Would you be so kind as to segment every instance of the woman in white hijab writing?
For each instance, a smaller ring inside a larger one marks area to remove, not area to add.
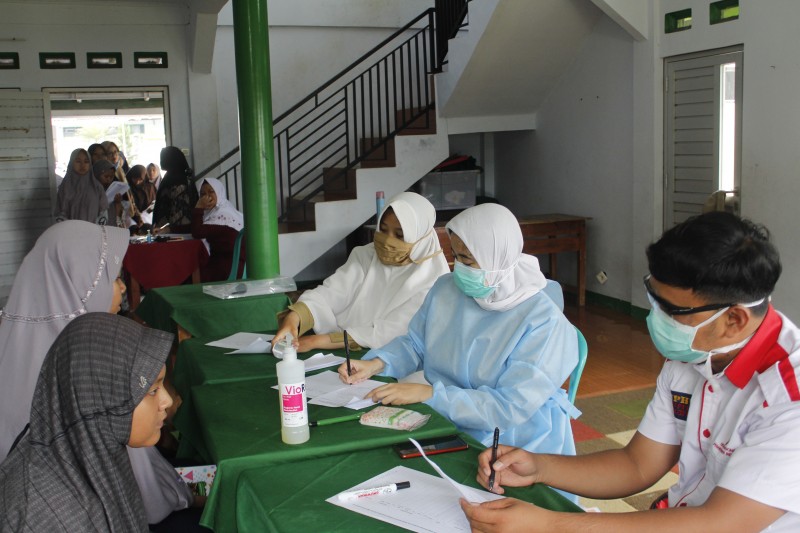
[[[8,301],[1,314],[0,331],[0,462],[5,458],[17,438],[25,429],[30,417],[31,402],[39,373],[46,354],[59,333],[76,317],[92,312],[118,313],[126,287],[119,277],[123,258],[128,246],[129,234],[128,230],[107,226],[100,226],[81,221],[66,221],[47,228],[24,259],[16,275]],[[153,447],[129,449],[133,471],[140,485],[150,523],[158,523],[174,510],[186,508],[193,500],[186,484],[177,482],[172,468]]]
[[[298,351],[303,352],[315,349],[332,349],[344,347],[343,330],[347,332],[353,342],[362,347],[380,347],[399,335],[406,334],[409,321],[422,304],[426,294],[438,277],[449,271],[434,229],[435,209],[429,201],[416,193],[404,192],[392,198],[381,213],[379,231],[375,233],[374,243],[354,248],[345,264],[318,287],[304,293],[285,316],[273,344],[278,342],[289,332],[295,337],[313,329],[316,334],[300,337]]]
[[[469,209],[456,216],[447,225],[456,262],[454,272],[440,278],[431,289],[424,303],[409,324],[408,333],[352,362],[352,376],[343,365],[339,370],[342,381],[356,383],[378,373],[398,378],[422,369],[429,384],[398,383],[377,387],[367,396],[383,404],[399,405],[424,402],[451,420],[460,429],[487,445],[491,445],[495,427],[500,428],[500,442],[542,453],[574,454],[575,450],[569,419],[569,414],[577,414],[561,386],[578,363],[578,343],[575,329],[542,289],[547,285],[536,258],[522,253],[523,239],[517,220],[509,210],[497,204],[484,204]]]

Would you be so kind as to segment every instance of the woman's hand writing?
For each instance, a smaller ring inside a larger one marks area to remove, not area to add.
[[[347,363],[343,363],[338,369],[338,371],[341,381],[348,384],[353,384],[361,382],[382,371],[384,367],[384,363],[380,358],[369,360],[355,360],[351,359],[350,365],[351,373],[348,375]]]
[[[423,402],[431,398],[433,394],[433,389],[431,385],[410,383],[391,383],[374,389],[364,397],[371,399],[376,402],[386,405],[404,405]]]

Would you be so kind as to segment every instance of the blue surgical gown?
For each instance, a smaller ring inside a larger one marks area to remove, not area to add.
[[[420,309],[411,320],[407,334],[396,338],[381,348],[369,351],[363,359],[381,358],[385,364],[384,375],[400,378],[422,369],[427,380],[433,387],[433,396],[426,403],[451,420],[459,428],[487,446],[491,445],[494,428],[499,426],[501,433],[500,442],[535,452],[575,455],[575,448],[568,413],[575,412],[561,386],[579,361],[576,330],[547,295],[540,292],[512,309],[504,311],[487,311],[478,306],[474,299],[463,294],[455,285],[451,274],[445,274],[433,285]]]

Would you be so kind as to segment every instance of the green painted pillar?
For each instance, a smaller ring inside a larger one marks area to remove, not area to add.
[[[267,0],[233,0],[234,36],[240,132],[241,168],[247,248],[247,278],[262,279],[277,276],[280,271],[273,135]]]

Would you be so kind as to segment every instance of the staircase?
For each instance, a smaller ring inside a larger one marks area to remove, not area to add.
[[[449,155],[447,127],[438,115],[435,104],[436,73],[440,72],[447,53],[447,42],[458,30],[466,15],[467,0],[437,0],[435,8],[428,9],[275,120],[274,153],[277,195],[279,200],[279,239],[282,275],[294,276],[374,215],[376,191],[384,191],[387,198],[407,189]],[[201,179],[217,169],[228,168],[219,175],[237,206],[241,205],[238,147],[195,177]]]

